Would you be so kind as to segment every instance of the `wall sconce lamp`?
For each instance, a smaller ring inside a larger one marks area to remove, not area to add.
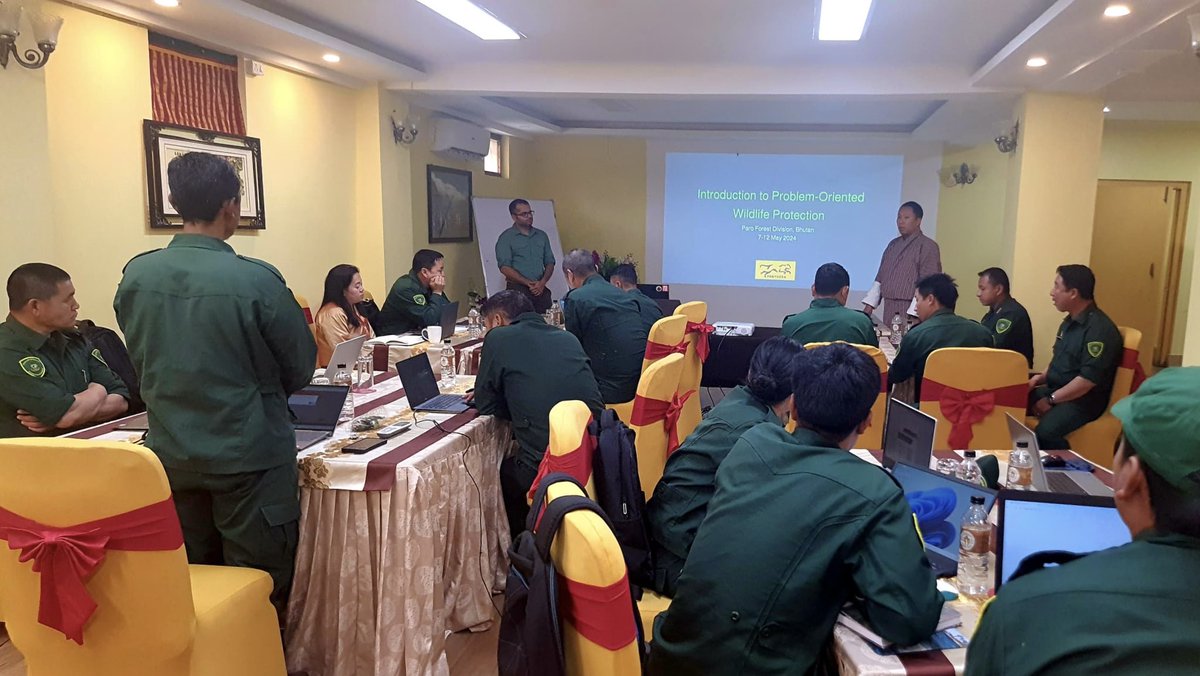
[[[58,35],[63,23],[63,18],[38,11],[29,12],[29,20],[38,50],[29,48],[21,52],[16,45],[16,40],[20,33],[20,25],[23,12],[23,6],[11,2],[0,2],[0,67],[7,67],[10,55],[15,56],[17,63],[26,68],[35,69],[43,67],[58,44]]]
[[[956,169],[946,168],[941,171],[941,176],[942,184],[947,187],[964,186],[974,183],[978,174],[977,168],[963,163]]]
[[[1006,154],[1015,151],[1018,145],[1019,127],[1019,119],[1007,134],[1003,134],[996,137],[994,141],[999,151]]]
[[[392,127],[394,143],[408,145],[414,142],[419,133],[416,119],[408,116],[398,123],[395,116],[395,110],[390,118]]]

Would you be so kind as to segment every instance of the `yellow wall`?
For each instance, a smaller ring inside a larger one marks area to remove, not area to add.
[[[0,165],[0,236],[5,244],[0,247],[0,276],[6,279],[11,270],[22,263],[36,261],[61,264],[54,256],[54,233],[49,153],[46,144],[47,124],[44,91],[44,70],[29,70],[10,63],[9,68],[0,72],[0,129],[5,130]]]
[[[970,148],[948,148],[944,155],[942,167],[955,169],[964,163],[977,168],[978,175],[974,183],[964,186],[942,187],[939,196],[936,238],[941,251],[943,270],[957,280],[960,296],[956,313],[977,320],[987,312],[975,299],[978,272],[988,267],[1007,265],[1002,253],[1004,221],[1007,195],[1009,155],[999,153],[992,142]]]
[[[1197,233],[1200,228],[1200,124],[1122,121],[1114,120],[1105,123],[1100,168],[1100,179],[1114,179],[1191,182],[1192,190],[1188,211],[1175,326],[1171,354],[1188,354],[1190,364],[1200,364],[1200,312],[1188,313],[1190,301],[1194,297],[1193,282],[1200,278],[1195,269],[1198,262],[1195,256]],[[1190,336],[1190,349],[1185,350],[1185,341]]]

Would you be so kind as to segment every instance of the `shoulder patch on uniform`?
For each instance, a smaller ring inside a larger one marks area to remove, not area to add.
[[[424,295],[420,294],[414,294],[413,298],[413,302],[417,305],[426,305],[426,299]]]
[[[997,333],[1002,334],[1006,332],[1010,329],[1012,325],[1012,321],[1008,319],[998,319],[996,326]]]
[[[35,356],[28,356],[19,360],[18,364],[27,375],[37,378],[42,378],[45,373],[45,367],[41,359]]]
[[[1087,343],[1086,349],[1093,358],[1099,358],[1102,354],[1104,350],[1104,344],[1100,341],[1092,341]]]
[[[272,265],[264,261],[250,257],[241,255],[238,255],[238,258],[245,261],[253,263],[267,270],[282,283],[286,285],[286,281],[279,270]]]
[[[107,367],[108,365],[98,348],[94,348],[91,353],[91,357],[92,356]]]

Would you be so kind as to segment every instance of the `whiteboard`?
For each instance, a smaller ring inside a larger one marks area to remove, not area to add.
[[[513,198],[494,198],[472,197],[477,237],[485,281],[486,292],[489,296],[507,288],[507,283],[496,262],[495,243],[502,232],[513,226],[513,221],[507,207]],[[547,234],[557,264],[548,285],[554,299],[558,300],[564,297],[568,289],[562,270],[563,253],[557,228],[553,200],[528,200],[534,213],[534,226]]]

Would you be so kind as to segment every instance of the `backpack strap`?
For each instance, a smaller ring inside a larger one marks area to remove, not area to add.
[[[526,521],[526,530],[533,532],[546,505],[546,492],[549,486],[560,481],[567,481],[577,486],[586,494],[586,489],[572,476],[566,473],[556,472],[544,476],[536,489]]]
[[[540,556],[547,560],[550,556],[550,548],[562,521],[568,513],[580,510],[590,511],[600,516],[611,532],[612,525],[608,518],[595,502],[585,496],[565,496],[552,501],[546,508],[534,536],[535,544]]]

